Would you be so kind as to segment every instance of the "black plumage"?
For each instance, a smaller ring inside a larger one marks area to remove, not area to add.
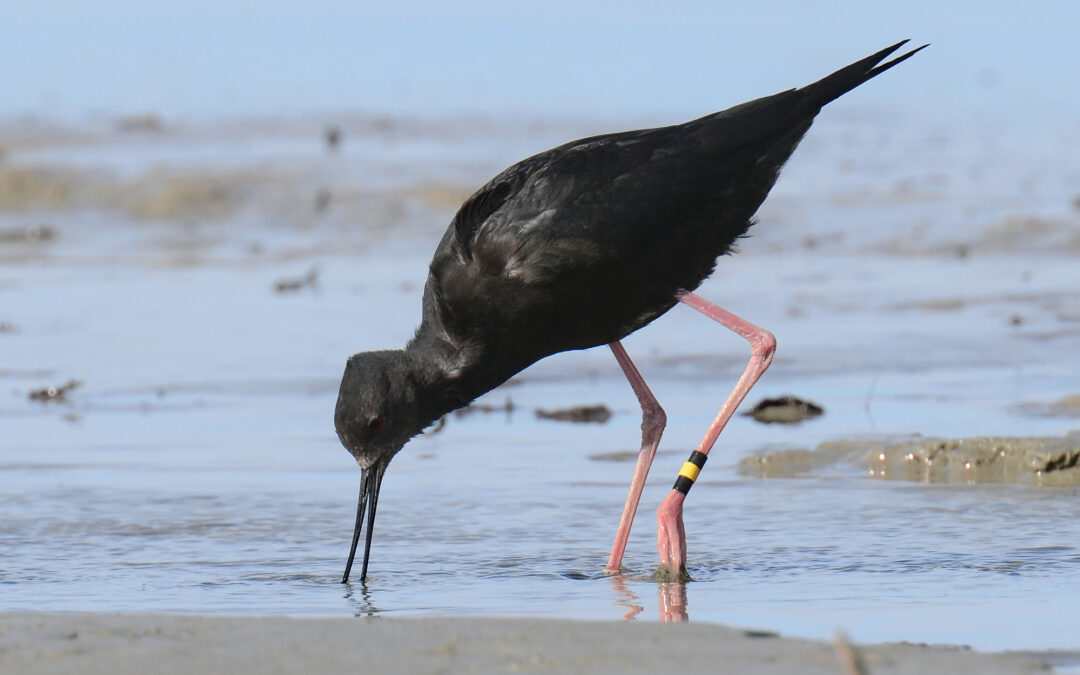
[[[643,327],[672,308],[678,290],[695,290],[712,272],[717,262],[748,229],[783,166],[824,105],[914,54],[922,47],[879,66],[902,42],[840,70],[811,85],[756,100],[679,125],[603,135],[574,141],[525,159],[500,173],[463,204],[435,251],[425,289],[421,325],[404,350],[359,353],[348,359],[334,416],[338,435],[365,473],[353,545],[354,553],[366,500],[371,502],[363,579],[365,575],[379,482],[388,462],[406,441],[445,413],[465,405],[538,360],[554,353],[612,343]]]

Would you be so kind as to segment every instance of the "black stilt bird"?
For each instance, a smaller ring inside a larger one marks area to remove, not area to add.
[[[746,337],[754,348],[748,368],[658,512],[658,546],[662,567],[684,579],[685,539],[682,524],[682,502],[722,427],[772,358],[775,341],[769,333],[702,300],[692,292],[712,273],[717,261],[749,227],[783,166],[824,105],[918,52],[923,46],[883,64],[906,40],[844,68],[811,85],[755,100],[680,125],[597,136],[574,141],[521,161],[499,174],[463,203],[435,251],[423,297],[422,320],[414,338],[403,349],[357,353],[347,361],[336,406],[335,423],[340,440],[363,470],[353,541],[343,580],[347,583],[367,508],[367,529],[361,580],[366,577],[379,489],[387,465],[409,439],[446,413],[467,404],[538,360],[561,351],[610,345],[643,406],[643,435],[641,455],[607,568],[617,572],[644,482],[666,418],[618,341],[659,317],[681,300]]]

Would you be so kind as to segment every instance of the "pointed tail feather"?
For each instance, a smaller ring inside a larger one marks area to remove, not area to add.
[[[923,45],[885,63],[877,65],[884,59],[909,41],[904,40],[839,70],[814,83],[801,89],[807,93],[812,104],[819,108],[881,73],[909,58],[929,45]]]

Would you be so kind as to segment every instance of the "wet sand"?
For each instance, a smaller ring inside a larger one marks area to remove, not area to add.
[[[461,673],[478,672],[654,673],[675,670],[689,673],[722,671],[753,674],[944,673],[979,673],[985,675],[1043,672],[1056,654],[982,654],[962,648],[908,644],[851,646],[841,639],[833,644],[781,637],[773,633],[702,624],[655,624],[526,619],[430,618],[415,619],[353,618],[300,619],[264,616],[243,617],[135,614],[25,614],[0,614],[0,670],[27,675],[161,673],[429,672]]]
[[[982,437],[950,439],[916,437],[903,440],[876,439],[870,440],[840,440],[821,443],[813,450],[797,448],[762,453],[739,460],[741,474],[765,478],[804,477],[831,467],[846,467],[876,478],[932,483],[1021,483],[1042,486],[1074,486],[1080,484],[1080,433],[1073,432],[1061,437]]]

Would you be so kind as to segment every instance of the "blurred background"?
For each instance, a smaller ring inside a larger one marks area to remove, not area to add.
[[[797,0],[757,3],[672,2],[661,7],[645,2],[547,2],[540,8],[491,1],[450,3],[287,2],[84,3],[6,1],[1,25],[5,114],[34,114],[78,120],[95,113],[110,115],[153,112],[166,118],[273,116],[334,112],[444,116],[448,114],[623,117],[696,115],[812,80],[863,53],[904,38],[935,44],[923,66],[897,72],[888,84],[876,83],[860,93],[860,104],[924,111],[933,118],[1006,121],[1016,115],[1038,115],[1041,121],[1075,119],[1077,102],[1069,78],[1078,48],[1071,29],[1077,18],[1072,3],[1050,1],[1029,12],[1006,2],[955,2],[946,6],[925,0],[893,5]]]
[[[354,351],[401,346],[415,330],[429,255],[462,200],[504,167],[537,151],[586,135],[685,120],[814,80],[903,38],[931,48],[826,107],[789,164],[737,256],[723,259],[701,294],[777,334],[780,348],[772,368],[749,399],[793,393],[825,408],[824,415],[793,426],[734,418],[688,503],[689,617],[824,638],[844,626],[855,640],[965,642],[984,649],[1075,647],[1080,496],[1074,474],[941,475],[894,466],[884,452],[898,439],[1015,436],[1075,456],[1080,415],[1076,257],[1080,252],[1080,106],[1076,4],[981,2],[587,2],[504,3],[70,2],[5,0],[0,6],[0,584],[0,610],[119,610],[312,614],[513,614],[615,619],[640,606],[639,620],[657,619],[652,512],[745,364],[745,343],[681,307],[625,342],[669,414],[669,425],[629,548],[625,586],[601,575],[638,445],[639,410],[612,357],[603,349],[548,358],[407,447],[387,472],[368,587],[340,586],[360,474],[333,434],[332,411],[343,361]],[[588,404],[609,409],[605,423],[573,424],[538,418],[534,412]],[[760,471],[762,456],[783,467],[779,476]],[[855,443],[826,453],[819,443]]]

